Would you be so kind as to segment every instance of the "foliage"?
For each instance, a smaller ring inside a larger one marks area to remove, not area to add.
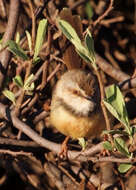
[[[128,136],[128,139],[129,137],[132,143],[133,141],[133,130],[131,126],[130,128],[130,125],[126,108],[123,96],[119,88],[119,87],[114,84],[106,88],[105,92],[106,96],[105,100],[103,100],[104,103],[107,108],[115,118],[119,120],[125,127],[125,131],[116,130],[106,131],[105,132],[112,134],[118,134]],[[78,53],[84,60],[90,64],[91,63],[95,71],[97,69],[96,62],[95,64],[95,59],[94,44],[92,36],[89,30],[87,30],[85,37],[85,39],[82,43],[81,41],[73,27],[67,22],[63,20],[59,20],[58,23],[59,23],[59,27],[60,29],[63,33],[71,42],[75,47],[75,48]],[[114,137],[114,147],[121,153],[127,157],[132,158],[132,153],[130,153],[126,143],[123,139],[122,137]],[[107,141],[103,143],[104,148],[110,151],[114,150],[110,142]],[[126,171],[131,168],[131,164],[126,164],[125,168],[125,163],[122,168],[122,164],[119,168],[120,173],[121,172]],[[79,142],[83,149],[84,146],[83,143]]]

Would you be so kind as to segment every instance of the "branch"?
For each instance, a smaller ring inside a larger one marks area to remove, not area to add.
[[[100,56],[97,54],[96,55],[96,60],[97,66],[98,64],[101,69],[102,70],[108,75],[110,76],[119,82],[126,80],[130,78],[130,76],[120,70],[119,70],[114,67],[104,59]]]
[[[14,127],[15,127],[21,131],[30,138],[36,142],[36,143],[45,148],[48,149],[56,154],[59,154],[61,150],[61,144],[58,144],[45,139],[46,138],[43,138],[39,135],[26,124],[21,121],[18,119],[13,111],[10,111],[10,109],[2,104],[1,102],[0,104],[0,116],[13,123]],[[94,146],[88,150],[84,151],[83,153],[78,151],[68,151],[68,158],[71,160],[78,158],[78,160],[83,160],[83,156],[85,160],[86,158],[86,156],[92,155],[101,151],[102,149],[102,143],[99,144]]]
[[[25,156],[29,157],[32,156],[32,153],[30,153],[22,151],[17,152],[9,150],[1,149],[0,152],[0,154],[6,154],[10,155],[14,157],[21,156]]]
[[[114,0],[110,0],[110,3],[108,7],[104,13],[100,16],[99,16],[97,20],[93,22],[93,27],[94,27],[104,19],[109,13],[113,8],[113,4]]]
[[[120,89],[125,90],[132,89],[130,88],[135,88],[136,86],[136,78],[129,78],[123,81],[118,84],[120,88]]]
[[[0,104],[0,115],[7,120],[12,122],[14,126],[15,127],[21,131],[26,135],[33,140],[42,147],[43,147],[51,151],[56,154],[59,154],[61,150],[61,144],[58,144],[45,139],[46,138],[43,138],[39,135],[27,125],[18,119],[15,115],[13,111],[11,111],[5,106],[1,103]],[[100,143],[82,152],[78,151],[68,151],[68,156],[69,160],[74,160],[78,161],[83,162],[90,160],[94,162],[109,162],[128,163],[132,163],[136,162],[136,158],[128,159],[130,158],[124,158],[126,157],[121,158],[110,156],[112,157],[91,157],[95,154],[100,152],[103,148],[103,142]]]
[[[2,43],[4,44],[9,40],[13,39],[15,33],[16,27],[18,21],[19,11],[20,0],[10,0],[10,4],[9,17],[7,27],[3,37]],[[6,48],[4,51],[0,53],[0,87],[1,89],[2,85],[5,75],[6,77],[6,72],[10,58],[10,53]]]
[[[8,138],[0,137],[0,145],[1,145],[16,146],[25,147],[29,148],[27,147],[36,148],[40,146],[36,143],[32,141],[20,140],[12,139]]]

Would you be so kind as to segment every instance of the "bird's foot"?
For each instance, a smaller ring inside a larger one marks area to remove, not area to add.
[[[68,157],[68,146],[67,145],[69,138],[70,137],[66,137],[61,146],[61,152],[59,153],[59,157],[64,160],[65,159],[69,158]]]

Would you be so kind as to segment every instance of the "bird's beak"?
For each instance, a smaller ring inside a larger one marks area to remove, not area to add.
[[[84,96],[84,98],[90,101],[94,101],[93,100],[91,96]]]

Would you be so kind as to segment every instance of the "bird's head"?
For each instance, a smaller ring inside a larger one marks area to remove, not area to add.
[[[100,96],[98,84],[97,84],[95,76],[91,73],[91,74],[81,70],[75,70],[77,69],[66,72],[62,77],[61,77],[56,86],[55,93],[55,95],[60,102],[61,102],[63,106],[72,111],[72,113],[81,116],[88,116],[97,109],[99,102]]]

